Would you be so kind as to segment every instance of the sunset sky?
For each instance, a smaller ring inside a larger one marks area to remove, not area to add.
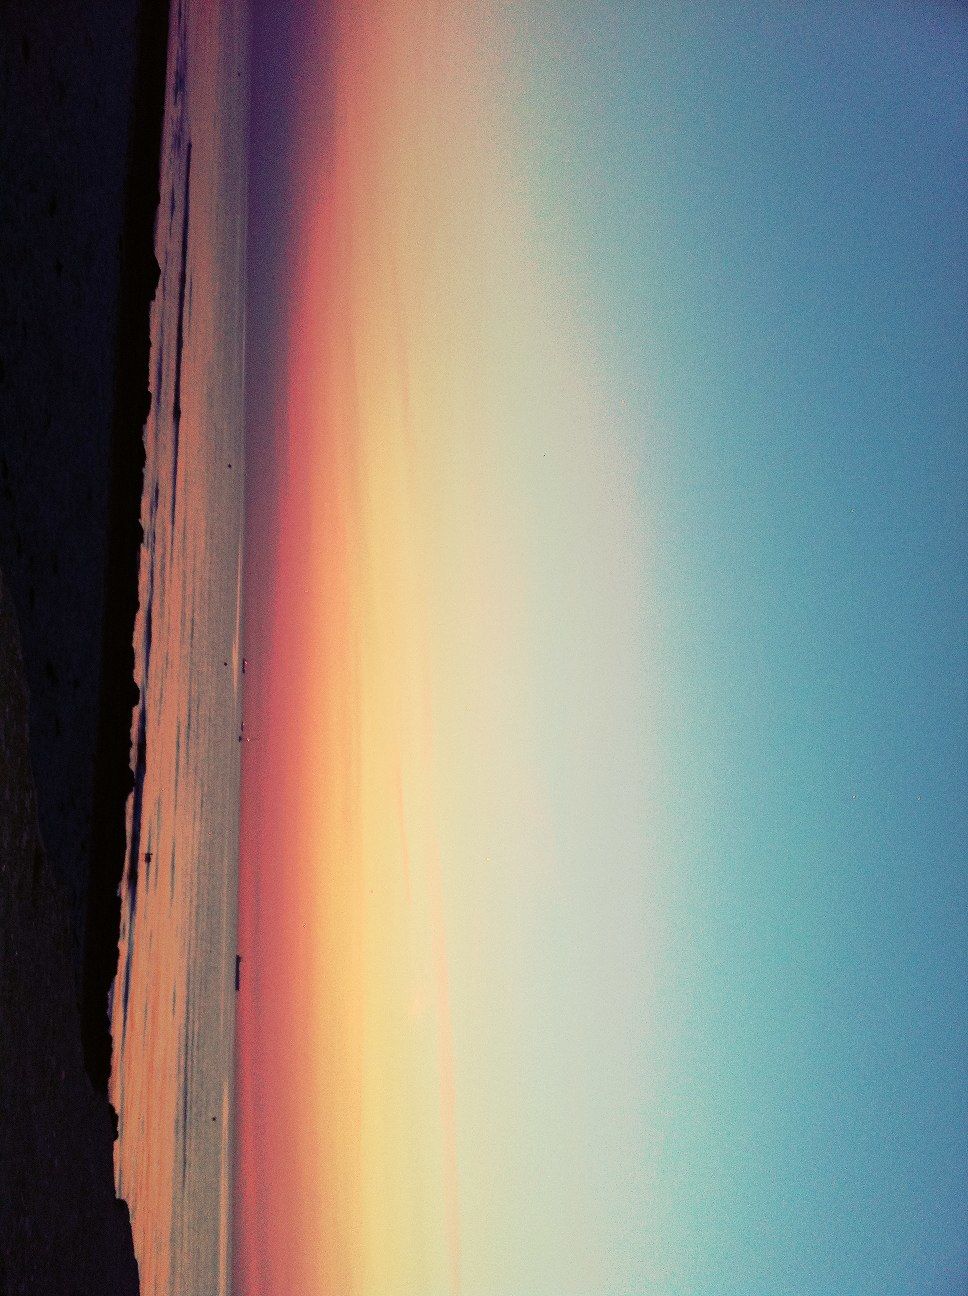
[[[238,1287],[241,1296],[675,1296],[952,1293],[968,1273],[966,1165],[966,539],[968,18],[954,6],[368,2],[282,8],[264,0],[253,21],[245,723],[240,929]]]

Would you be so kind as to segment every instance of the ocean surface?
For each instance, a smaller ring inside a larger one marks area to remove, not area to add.
[[[171,6],[165,115],[155,244],[160,276],[151,318],[150,413],[147,422],[135,667],[141,698],[132,715],[131,743],[135,785],[128,804],[119,965],[112,993],[113,1060],[110,1093],[120,1121],[114,1161],[117,1192],[129,1203],[142,1295],[227,1293],[231,1286],[231,1211],[236,929],[241,731],[240,579],[243,508],[246,39],[245,5],[175,2]]]

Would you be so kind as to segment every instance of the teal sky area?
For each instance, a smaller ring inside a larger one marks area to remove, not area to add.
[[[549,2],[413,6],[413,31],[441,24],[424,60],[401,56],[406,80],[448,91],[442,107],[429,90],[392,128],[376,113],[373,172],[404,187],[361,228],[357,310],[379,341],[384,282],[365,258],[383,224],[399,236],[415,453],[413,542],[427,596],[426,656],[452,1037],[462,1296],[955,1296],[968,1290],[968,764],[968,346],[968,10],[952,3]],[[293,232],[305,214],[294,163],[300,82],[326,42],[305,33],[355,9],[308,3],[279,22],[272,6],[255,6],[250,214],[248,641],[255,662],[267,641],[274,463]],[[392,5],[359,7],[378,33],[412,11]],[[380,385],[381,349],[362,353]]]
[[[564,775],[554,821],[578,865],[600,868],[635,913],[647,884],[661,956],[646,1010],[641,926],[617,924],[601,1066],[608,1073],[600,1186],[608,1293],[697,1296],[868,1296],[961,1292],[968,1281],[966,851],[966,489],[968,485],[967,172],[968,14],[955,4],[582,4],[522,9],[517,51],[541,221],[600,346],[604,399],[615,420],[649,545],[648,641],[649,735],[619,726],[606,765]],[[649,763],[649,806],[629,810],[630,771]]]

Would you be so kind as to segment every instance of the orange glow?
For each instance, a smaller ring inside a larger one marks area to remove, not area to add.
[[[236,1263],[241,1293],[459,1292],[459,1218],[454,1081],[440,853],[435,832],[431,714],[414,481],[412,356],[415,322],[406,309],[425,253],[411,242],[406,197],[432,199],[431,177],[440,173],[431,130],[421,139],[420,88],[410,76],[411,59],[444,59],[433,75],[450,65],[439,50],[425,49],[408,7],[345,15],[335,34],[333,120],[327,140],[319,86],[307,87],[298,200],[304,215],[292,252],[291,310],[281,408],[277,409],[278,496],[270,506],[278,527],[271,563],[272,607],[266,643],[247,673],[239,940],[243,961],[238,1030],[240,1128]],[[446,427],[423,423],[423,438],[446,435]]]

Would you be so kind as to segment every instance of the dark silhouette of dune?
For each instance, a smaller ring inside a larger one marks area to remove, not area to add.
[[[159,199],[159,170],[167,56],[168,4],[162,0],[144,0],[139,13],[138,42],[121,253],[114,405],[111,431],[109,507],[98,726],[93,785],[91,848],[83,957],[82,1028],[87,1066],[94,1084],[106,1093],[111,1061],[111,1039],[106,1000],[117,966],[121,907],[118,892],[126,849],[125,804],[133,782],[130,766],[131,707],[139,700],[134,680],[133,632],[138,602],[139,553],[142,539],[141,502],[145,457],[142,429],[149,410],[150,308],[160,274],[154,251],[154,225]]]
[[[132,637],[137,601],[144,421],[148,407],[149,312],[158,277],[153,241],[168,35],[168,0],[44,0],[5,0],[0,7],[0,558],[19,617],[30,700],[30,740],[41,830],[53,874],[63,885],[69,910],[87,1064],[95,1085],[105,1090],[111,1060],[106,998],[116,968],[120,911],[117,893],[125,851],[124,810],[130,786],[129,739],[134,690]]]
[[[0,566],[8,583],[0,587],[0,1296],[29,1293],[111,1296],[139,1290],[127,1207],[115,1197],[112,1164],[116,1120],[105,1095],[112,1051],[106,997],[117,966],[120,907],[117,893],[125,855],[125,803],[131,787],[130,728],[134,701],[132,634],[137,606],[144,420],[148,410],[149,309],[158,277],[153,238],[167,52],[168,0],[0,0]]]
[[[6,1296],[136,1296],[138,1277],[127,1206],[115,1196],[112,1161],[114,1128],[108,1099],[93,1087],[85,1069],[79,1026],[69,913],[62,887],[51,874],[40,838],[27,744],[27,703],[18,633],[10,596],[0,577],[0,1020],[4,1026],[0,1056],[0,1293]]]

